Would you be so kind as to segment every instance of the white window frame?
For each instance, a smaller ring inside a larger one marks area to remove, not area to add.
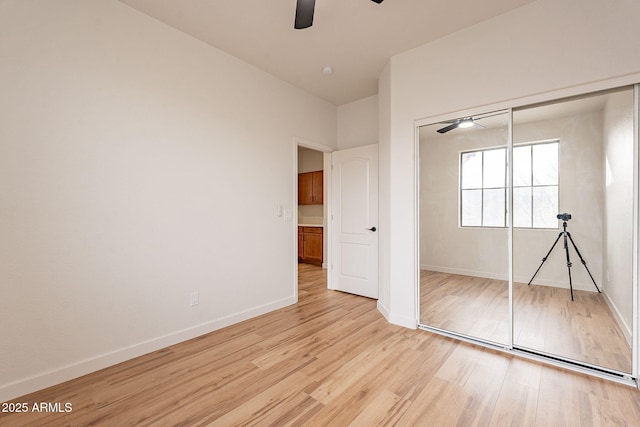
[[[509,198],[507,193],[508,189],[507,146],[497,146],[477,149],[464,150],[459,152],[459,163],[458,207],[459,213],[458,218],[459,228],[508,228],[508,211],[507,206]],[[482,152],[483,156],[481,176],[484,176],[484,153],[486,152],[500,149],[505,150],[505,187],[484,187],[484,182],[479,188],[462,188],[463,182],[463,165],[462,160],[464,154]],[[484,200],[483,191],[488,189],[504,189],[505,195],[504,221],[502,226],[484,225]],[[463,225],[463,191],[476,190],[481,191],[481,225]],[[531,168],[532,178],[530,186],[516,186],[519,188],[530,188],[533,196],[533,188],[550,187],[557,187],[557,206],[560,206],[560,139],[551,139],[545,140],[513,144],[513,148],[527,146],[532,147],[536,145],[552,144],[556,144],[557,149],[558,167],[558,178],[555,185],[535,185],[533,178],[533,164]],[[532,206],[530,226],[513,226],[518,229],[533,230],[558,229],[558,226],[552,227],[537,227],[533,225],[533,215],[534,205],[532,199]],[[531,160],[533,163],[533,155]]]

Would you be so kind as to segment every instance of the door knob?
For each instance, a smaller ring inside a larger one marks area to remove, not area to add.
[[[377,230],[375,226],[374,227],[368,228],[366,229],[373,232],[375,232]]]

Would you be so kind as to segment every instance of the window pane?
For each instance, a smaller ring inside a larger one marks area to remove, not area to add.
[[[491,188],[506,187],[506,162],[505,157],[506,149],[496,149],[492,150],[484,151],[483,180],[483,188]]]
[[[513,205],[514,213],[513,215],[514,227],[521,227],[532,228],[532,198],[531,200],[532,191],[531,187],[525,187],[521,188],[513,188]]]
[[[482,188],[482,152],[462,153],[461,166],[462,171],[461,184],[461,188],[464,189]]]
[[[505,227],[505,188],[501,189],[491,189],[483,190],[483,226]]]
[[[551,143],[549,144],[539,144],[533,146],[533,177],[534,185],[558,185],[558,143]]]
[[[531,186],[532,182],[531,169],[531,146],[525,146],[521,147],[514,147],[513,152],[513,184],[515,187],[520,186]]]
[[[559,142],[514,146],[513,153],[513,180],[514,184],[513,195],[513,219],[515,228],[557,228],[556,216],[558,207],[558,158]],[[506,227],[506,149],[500,148],[465,153],[461,154],[461,226]]]
[[[558,221],[556,217],[558,210],[558,186],[552,186],[548,187],[533,187],[533,226],[537,228],[558,228]]]
[[[482,226],[482,190],[462,190],[461,225],[463,226]]]

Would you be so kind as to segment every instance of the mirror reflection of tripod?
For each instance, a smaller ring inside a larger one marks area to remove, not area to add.
[[[532,277],[528,284],[528,287],[530,285],[562,236],[564,239],[564,248],[566,256],[567,265],[571,297],[572,302],[574,300],[572,282],[571,270],[572,264],[569,253],[568,241],[570,241],[578,256],[581,262],[585,268],[598,292],[601,293],[601,291],[598,287],[592,275],[587,266],[586,262],[583,258],[574,241],[567,229],[567,223],[571,218],[571,214],[565,213],[556,215],[558,219],[563,221],[563,231],[560,232],[547,254],[543,257],[540,265]]]

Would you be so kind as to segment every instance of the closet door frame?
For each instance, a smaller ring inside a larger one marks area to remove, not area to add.
[[[626,77],[543,94],[505,103],[489,105],[469,110],[460,111],[456,113],[420,119],[414,122],[415,130],[415,199],[416,237],[415,250],[416,260],[420,260],[420,190],[419,131],[420,127],[461,117],[474,116],[490,111],[508,110],[507,175],[507,192],[508,286],[509,334],[506,346],[450,331],[425,325],[420,323],[420,262],[415,275],[416,291],[416,322],[418,329],[424,330],[508,353],[547,364],[640,388],[638,377],[640,361],[638,355],[639,337],[639,317],[640,293],[637,288],[640,275],[639,250],[640,232],[639,169],[640,109],[640,76]],[[513,170],[512,166],[513,144],[513,111],[517,108],[522,108],[542,102],[549,102],[575,96],[594,94],[600,91],[625,87],[633,86],[633,175],[632,274],[632,364],[630,374],[623,374],[604,368],[586,363],[577,363],[562,357],[549,356],[539,352],[518,347],[514,342],[514,300],[513,289],[514,285],[513,232]]]

